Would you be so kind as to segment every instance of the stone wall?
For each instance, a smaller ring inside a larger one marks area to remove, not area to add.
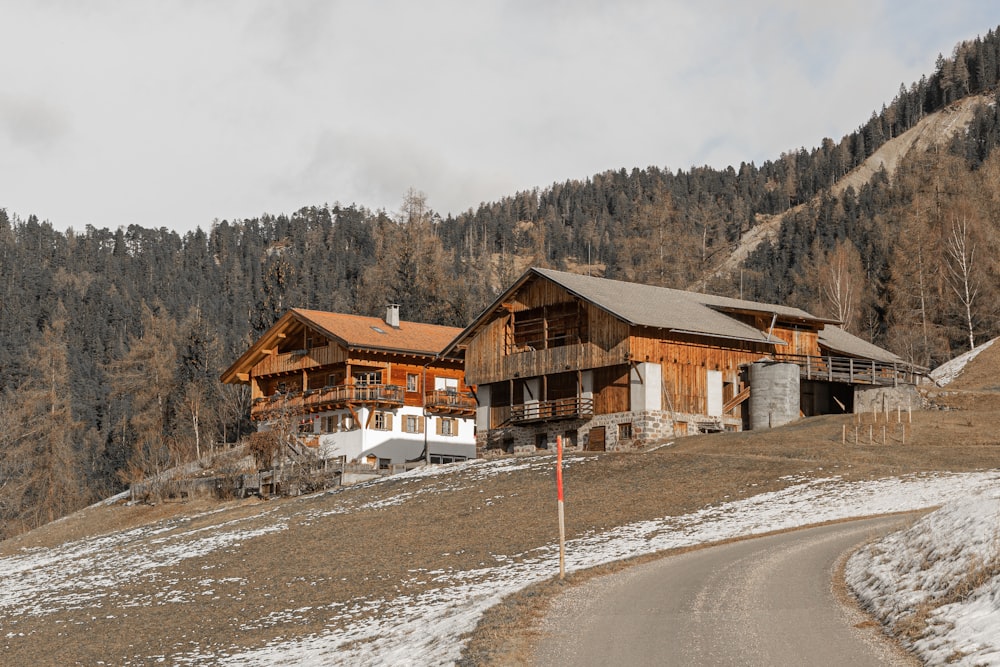
[[[915,385],[902,385],[895,387],[869,386],[860,385],[855,387],[854,398],[854,413],[877,412],[893,412],[898,409],[905,412],[910,409],[916,410],[921,407],[922,401]]]
[[[477,457],[488,457],[513,453],[531,453],[543,449],[555,450],[557,437],[575,431],[576,446],[567,443],[564,436],[564,449],[585,450],[590,440],[590,431],[596,427],[605,427],[605,450],[610,451],[626,451],[640,449],[655,441],[719,430],[736,431],[741,430],[741,419],[737,417],[711,418],[704,415],[671,412],[660,410],[651,410],[597,415],[589,420],[553,421],[521,426],[511,426],[485,434],[480,432],[477,436]],[[622,437],[628,430],[619,428],[624,424],[631,424],[631,437]]]

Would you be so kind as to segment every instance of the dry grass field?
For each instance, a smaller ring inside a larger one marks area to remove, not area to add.
[[[78,572],[79,587],[37,603],[45,609],[0,608],[0,663],[9,664],[141,664],[161,658],[172,665],[202,654],[221,655],[339,630],[357,619],[356,601],[375,598],[389,600],[435,590],[433,573],[467,571],[495,561],[497,554],[521,554],[554,542],[554,480],[551,467],[527,466],[500,476],[457,470],[443,486],[441,476],[401,478],[294,499],[217,502],[204,500],[147,506],[118,504],[92,508],[0,544],[0,559],[39,553],[82,538],[132,532],[113,549],[128,549],[133,574],[110,589],[88,582],[88,572]],[[631,522],[681,514],[790,485],[790,478],[839,476],[847,480],[866,480],[927,471],[968,471],[1000,468],[1000,395],[988,385],[996,375],[984,372],[985,381],[956,383],[954,390],[930,392],[937,409],[914,412],[912,425],[889,424],[887,441],[854,443],[855,416],[815,417],[774,431],[689,437],[646,453],[568,455],[565,475],[567,538],[591,534]],[[547,591],[567,584],[551,582],[509,600],[486,615],[470,639],[464,664],[516,662],[524,641],[525,619],[543,609]],[[165,549],[199,549],[197,541],[235,528],[249,537],[230,537],[225,546],[164,562]],[[978,364],[1000,364],[1000,348]],[[172,546],[170,539],[183,533],[185,541]],[[145,557],[151,561],[147,569],[134,564]],[[844,425],[852,435],[842,444]]]

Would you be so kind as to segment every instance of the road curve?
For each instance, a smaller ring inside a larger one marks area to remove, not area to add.
[[[905,525],[905,519],[889,517],[840,523],[716,546],[654,561],[586,582],[555,598],[534,650],[536,665],[767,665],[831,665],[852,667],[919,664],[880,636],[876,628],[855,628],[863,616],[839,604],[833,590],[834,569],[838,560],[865,541]]]

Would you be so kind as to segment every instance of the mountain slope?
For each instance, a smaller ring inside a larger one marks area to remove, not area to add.
[[[913,152],[946,147],[957,134],[966,130],[973,118],[976,106],[992,103],[988,96],[969,96],[940,111],[930,114],[922,119],[913,127],[882,145],[861,164],[835,183],[829,190],[829,194],[838,196],[850,187],[857,191],[883,169],[891,181],[901,161]],[[777,215],[758,215],[760,222],[742,236],[734,249],[713,272],[713,278],[723,278],[736,272],[750,254],[766,241],[775,241],[784,219],[815,203],[818,195],[811,201],[791,208]]]

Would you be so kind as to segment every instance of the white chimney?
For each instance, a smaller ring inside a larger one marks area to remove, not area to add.
[[[389,304],[388,306],[385,320],[388,325],[394,328],[399,328],[399,304]]]

